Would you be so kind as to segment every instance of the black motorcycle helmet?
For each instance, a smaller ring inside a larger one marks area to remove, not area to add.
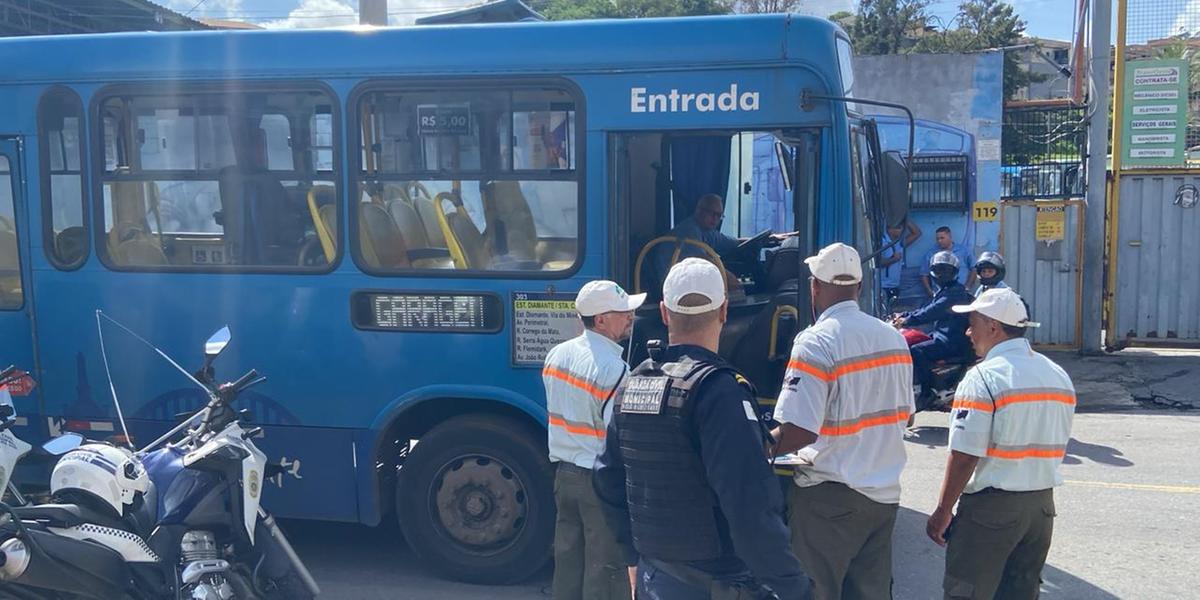
[[[933,257],[930,264],[930,277],[940,286],[944,286],[957,278],[959,273],[960,263],[958,259],[952,252],[946,251],[939,251]]]
[[[1004,258],[997,252],[988,251],[981,254],[976,263],[974,268],[981,285],[990,288],[1003,281],[1006,271]],[[987,268],[995,269],[995,275],[991,277],[984,277],[983,270]]]

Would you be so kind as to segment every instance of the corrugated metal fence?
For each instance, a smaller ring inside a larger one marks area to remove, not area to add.
[[[1200,188],[1200,172],[1127,173],[1121,176],[1115,238],[1110,241],[1110,272],[1111,308],[1108,346],[1118,347],[1130,344],[1171,343],[1194,345],[1200,343],[1200,207],[1196,207]]]
[[[1031,341],[1041,347],[1069,349],[1078,348],[1080,343],[1080,301],[1084,200],[1067,200],[1063,201],[1006,201],[1001,203],[1001,248],[1007,264],[1006,282],[1029,303],[1033,319],[1042,325],[1032,332]]]

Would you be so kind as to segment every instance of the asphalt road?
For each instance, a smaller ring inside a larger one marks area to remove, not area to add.
[[[1200,598],[1200,459],[1200,411],[1185,411],[1077,414],[1072,439],[1063,469],[1067,484],[1055,492],[1058,514],[1053,545],[1043,577],[1043,600],[1078,600]],[[496,587],[466,585],[437,579],[411,555],[396,527],[369,528],[337,524],[289,522],[285,525],[297,548],[323,588],[323,598],[355,600],[549,598],[549,570],[524,585]],[[925,520],[936,503],[946,455],[946,414],[920,414],[908,445],[909,463],[903,478],[903,500],[895,536],[896,598],[905,600],[939,599],[944,551],[924,537]]]

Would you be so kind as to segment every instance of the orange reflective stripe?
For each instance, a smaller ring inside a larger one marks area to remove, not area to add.
[[[553,367],[548,366],[543,369],[543,375],[559,379],[585,392],[602,401],[606,400],[608,396],[608,392],[600,389],[592,384],[565,371],[560,370]]]
[[[1074,395],[1063,392],[1033,392],[1031,393],[1018,393],[1009,395],[1005,395],[997,399],[996,404],[997,409],[1013,404],[1035,402],[1055,402],[1073,406],[1077,403]]]
[[[555,415],[550,415],[548,423],[552,426],[559,427],[570,433],[575,434],[599,438],[605,438],[605,431],[567,421],[564,419]]]
[[[908,365],[912,364],[911,354],[906,351],[892,355],[851,361],[844,364],[835,369],[832,374],[834,378],[854,372],[894,365],[904,364]]]
[[[787,365],[787,369],[804,372],[824,381],[832,381],[836,378],[832,374],[821,368],[812,364],[797,360],[790,360]]]
[[[804,361],[793,359],[787,365],[788,369],[804,372],[827,382],[831,382],[842,376],[861,371],[895,365],[912,365],[911,353],[905,351],[871,356],[854,360],[847,361],[830,370],[818,366]]]
[[[972,399],[962,398],[955,398],[952,404],[952,409],[965,409],[978,410],[983,412],[992,413],[994,410],[990,402],[980,401]]]
[[[1027,458],[1047,458],[1051,459],[1064,458],[1066,452],[1065,448],[1030,447],[1022,449],[1002,448],[992,447],[987,450],[987,456],[993,458],[1016,460]]]
[[[860,432],[865,429],[875,427],[893,425],[907,421],[910,413],[905,409],[899,409],[895,411],[889,411],[884,414],[876,413],[852,420],[836,422],[822,425],[819,435],[826,436],[837,436],[852,435]]]

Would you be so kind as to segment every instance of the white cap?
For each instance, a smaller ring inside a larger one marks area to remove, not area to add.
[[[663,300],[668,310],[680,314],[699,314],[709,312],[720,307],[725,300],[725,281],[716,265],[704,259],[692,257],[683,260],[671,267],[663,285]],[[680,299],[690,294],[698,294],[709,299],[708,303],[698,306],[680,306]]]
[[[992,288],[982,293],[969,305],[961,305],[951,307],[954,312],[962,314],[972,312],[976,312],[1010,326],[1019,327],[1039,327],[1039,323],[1029,321],[1025,305],[1020,296],[1010,288]]]
[[[647,294],[628,295],[617,283],[606,280],[597,280],[585,284],[578,293],[575,303],[576,309],[579,314],[586,317],[590,317],[609,312],[624,312],[633,311],[643,304]]]
[[[835,285],[854,285],[862,282],[862,271],[861,262],[858,252],[852,247],[839,242],[822,248],[817,255],[804,259],[814,277],[823,282]]]

